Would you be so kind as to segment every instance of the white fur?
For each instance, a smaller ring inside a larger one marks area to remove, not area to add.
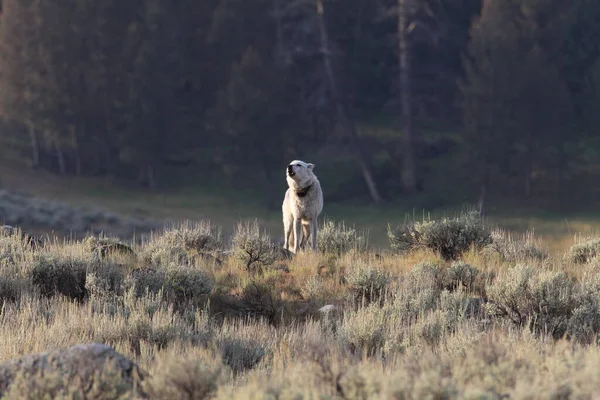
[[[323,208],[323,196],[320,183],[313,171],[315,165],[299,160],[294,160],[286,168],[286,179],[289,187],[286,192],[282,207],[285,241],[284,248],[291,251],[292,253],[296,253],[305,246],[309,238],[311,239],[311,246],[313,251],[317,251],[317,219]],[[292,174],[290,174],[290,168],[291,166]]]

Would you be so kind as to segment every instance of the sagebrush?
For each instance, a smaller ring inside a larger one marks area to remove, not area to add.
[[[238,224],[230,241],[224,239],[219,228],[206,222],[171,226],[138,244],[103,236],[90,236],[81,241],[49,242],[40,247],[28,245],[20,234],[0,235],[0,297],[2,304],[0,331],[0,362],[25,354],[90,342],[105,343],[136,362],[146,373],[135,389],[119,375],[108,370],[83,386],[64,375],[48,374],[29,385],[26,375],[11,380],[4,394],[11,398],[71,398],[91,395],[100,398],[191,398],[195,399],[290,398],[455,398],[540,397],[548,398],[589,397],[600,389],[595,377],[600,354],[596,345],[600,342],[600,262],[590,246],[552,255],[538,239],[516,240],[505,231],[487,231],[475,215],[413,225],[412,232],[420,232],[409,247],[402,248],[402,236],[394,236],[392,252],[371,252],[356,232],[333,222],[319,253],[303,252],[293,256],[281,251],[257,222]]]
[[[392,249],[401,252],[407,252],[419,247],[427,248],[437,253],[445,260],[455,260],[472,247],[480,249],[492,242],[491,234],[485,227],[478,212],[463,213],[456,217],[452,218],[445,217],[439,220],[425,219],[421,222],[411,222],[401,225],[394,229],[388,226],[388,235]]]

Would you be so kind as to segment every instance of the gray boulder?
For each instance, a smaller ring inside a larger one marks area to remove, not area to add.
[[[49,374],[58,374],[64,387],[58,388],[54,387],[53,390],[69,388],[75,388],[85,399],[94,388],[94,383],[108,367],[112,373],[117,375],[110,378],[115,380],[115,391],[121,394],[135,390],[141,395],[140,383],[147,375],[134,362],[117,352],[112,347],[102,344],[90,343],[54,350],[49,352],[26,355],[0,364],[0,397],[5,396],[10,390],[12,384],[19,375],[32,382],[36,382],[36,377],[45,376]]]

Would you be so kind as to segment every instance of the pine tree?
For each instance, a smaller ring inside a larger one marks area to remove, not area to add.
[[[485,0],[481,17],[472,26],[468,57],[465,62],[466,80],[462,86],[464,118],[466,126],[471,136],[477,156],[476,165],[481,172],[479,179],[481,189],[480,200],[482,204],[493,174],[504,177],[508,185],[514,182],[514,177],[522,177],[523,193],[528,197],[532,192],[532,175],[539,156],[538,145],[548,142],[550,136],[559,136],[570,117],[571,102],[568,91],[557,70],[549,61],[547,55],[537,41],[535,22],[527,12],[530,5],[520,1],[512,0],[501,2]],[[504,190],[512,188],[504,185]]]
[[[0,114],[4,120],[13,124],[12,129],[3,131],[3,140],[5,144],[15,146],[21,149],[30,147],[32,166],[37,167],[40,162],[40,151],[41,127],[37,118],[37,112],[40,105],[39,100],[42,94],[39,89],[44,83],[44,74],[39,55],[40,47],[40,31],[38,25],[30,22],[37,20],[39,13],[39,0],[29,3],[13,0],[5,0],[3,4],[3,18],[0,27],[0,88]]]
[[[293,81],[287,70],[266,61],[250,46],[244,53],[240,61],[232,66],[230,79],[227,85],[220,91],[217,104],[210,112],[207,127],[212,137],[221,137],[214,143],[216,160],[224,172],[240,181],[246,180],[254,185],[258,183],[267,187],[273,187],[279,183],[274,178],[293,154],[292,149],[307,150],[306,144],[307,121],[300,101],[292,87]],[[261,177],[257,182],[257,176]]]
[[[160,166],[164,157],[174,151],[178,133],[173,128],[177,117],[176,96],[179,85],[178,79],[180,68],[181,50],[177,27],[177,8],[157,0],[144,0],[140,10],[141,20],[132,22],[128,29],[127,50],[131,54],[127,84],[128,91],[123,110],[125,115],[123,129],[118,133],[120,160],[138,168],[140,182],[154,189],[157,184],[157,170]]]

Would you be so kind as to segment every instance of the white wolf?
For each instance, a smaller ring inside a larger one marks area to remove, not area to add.
[[[298,160],[294,160],[287,166],[286,173],[286,179],[289,187],[286,192],[282,208],[285,240],[284,249],[289,250],[293,253],[297,253],[299,249],[305,246],[309,238],[311,238],[311,246],[313,251],[317,251],[317,219],[323,208],[323,196],[320,183],[313,171],[316,165]]]

